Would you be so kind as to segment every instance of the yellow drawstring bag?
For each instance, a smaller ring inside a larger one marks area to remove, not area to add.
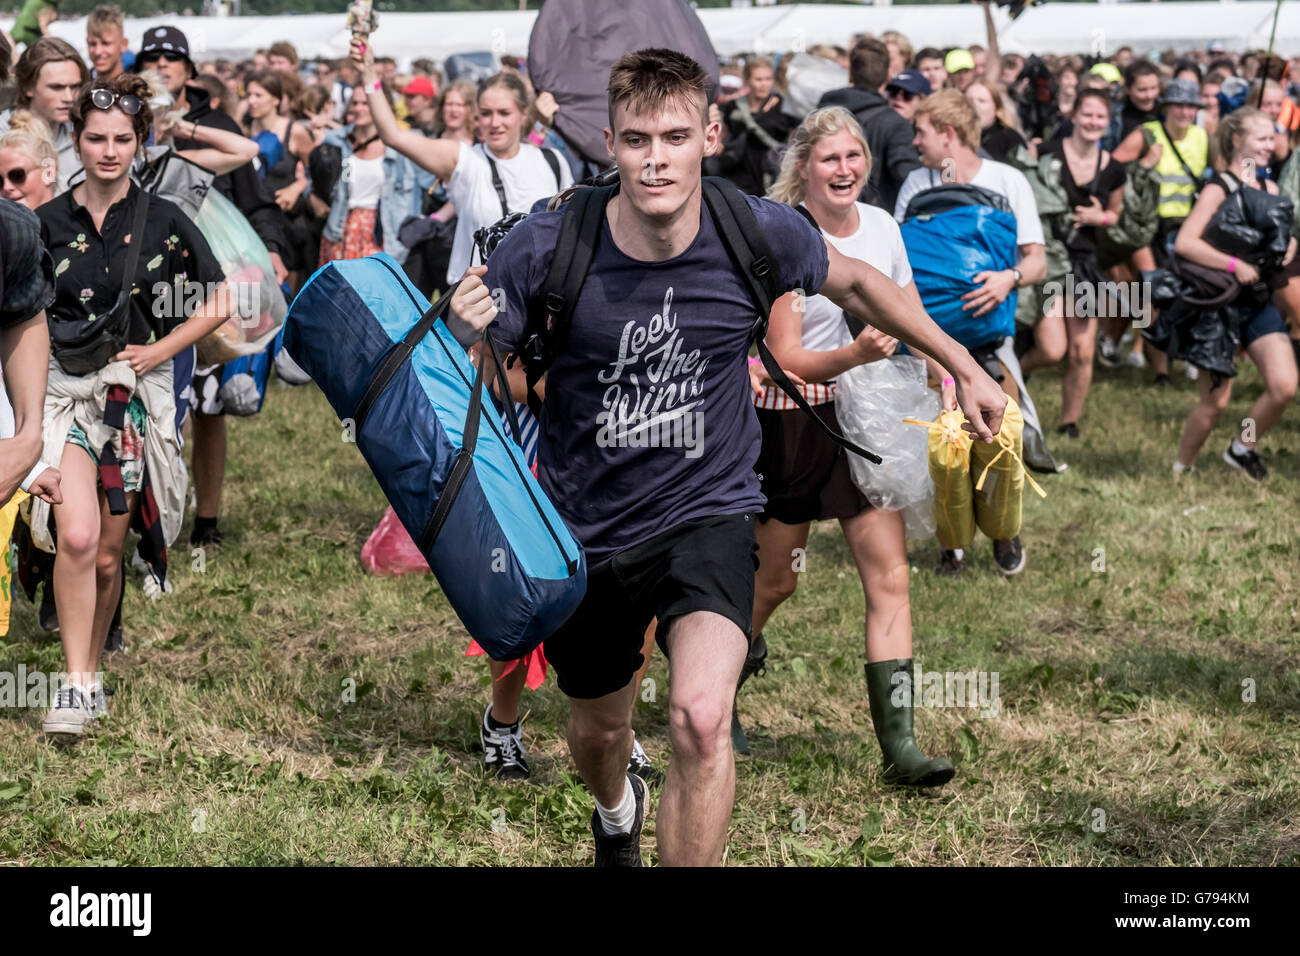
[[[974,493],[974,512],[977,526],[990,540],[1009,540],[1019,534],[1021,528],[1023,495],[1026,479],[1042,498],[1046,493],[1027,473],[1022,460],[1023,415],[1014,399],[1008,399],[1000,430],[992,444],[980,442],[974,444],[971,451],[971,469],[976,478]]]
[[[903,421],[928,428],[928,459],[929,471],[935,487],[934,506],[936,534],[943,548],[950,550],[969,547],[975,532],[970,465],[972,440],[961,426],[965,419],[960,410],[943,411],[934,423],[908,419]]]
[[[935,487],[936,535],[942,547],[949,550],[967,548],[973,540],[976,526],[991,540],[1008,540],[1019,534],[1022,517],[1023,488],[1026,480],[1041,498],[1046,494],[1024,468],[1022,458],[1023,416],[1016,402],[1009,398],[1000,430],[993,443],[975,442],[962,426],[966,419],[960,410],[944,411],[935,422],[906,421],[929,429],[929,468]]]
[[[28,493],[21,490],[16,491],[9,501],[0,508],[0,542],[3,542],[3,556],[0,560],[0,637],[7,636],[9,628],[14,566],[12,561],[11,536],[22,502],[28,497]]]

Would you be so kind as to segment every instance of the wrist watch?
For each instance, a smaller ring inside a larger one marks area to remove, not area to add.
[[[1012,271],[1014,278],[1014,287],[1019,287],[1021,284],[1023,275],[1021,271],[1018,267],[1013,267]]]

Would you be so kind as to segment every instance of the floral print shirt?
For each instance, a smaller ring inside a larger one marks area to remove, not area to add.
[[[142,198],[150,204],[131,290],[129,344],[145,345],[163,336],[193,314],[225,278],[205,239],[188,217],[175,204],[140,190],[133,182],[127,195],[108,209],[98,232],[87,209],[76,200],[71,189],[37,209],[43,243],[54,261],[55,297],[47,312],[58,319],[92,321],[113,307],[123,286],[123,275],[130,244],[138,239],[130,234],[135,216],[135,203]]]

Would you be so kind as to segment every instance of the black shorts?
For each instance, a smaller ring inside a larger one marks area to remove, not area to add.
[[[643,662],[642,648],[645,631],[652,618],[658,618],[656,640],[666,656],[665,637],[674,619],[695,611],[712,611],[735,623],[750,641],[758,553],[751,514],[689,519],[644,542],[624,550],[589,572],[585,598],[568,620],[543,643],[547,661],[555,669],[559,688],[570,698],[594,699],[625,688]]]
[[[779,410],[755,409],[762,432],[762,446],[756,467],[767,503],[760,520],[772,518],[787,524],[800,524],[808,521],[854,517],[871,504],[853,482],[846,451],[824,434],[801,409]],[[811,406],[836,433],[840,433],[834,401]]]

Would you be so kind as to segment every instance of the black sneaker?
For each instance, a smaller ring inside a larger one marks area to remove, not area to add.
[[[220,548],[224,540],[221,531],[215,525],[204,527],[201,531],[198,527],[193,529],[190,538],[191,547],[206,547],[215,549]]]
[[[1077,423],[1072,422],[1058,426],[1057,430],[1057,434],[1066,436],[1072,439],[1078,439],[1080,434]]]
[[[1119,344],[1110,340],[1103,334],[1098,337],[1096,353],[1097,359],[1100,364],[1108,368],[1118,368],[1123,364],[1123,360]]]
[[[1170,378],[1168,374],[1164,373],[1160,373],[1155,376],[1153,383],[1154,387],[1161,389],[1166,388],[1170,386]]]
[[[944,548],[941,553],[938,571],[941,575],[952,577],[960,576],[964,572],[966,565],[965,554],[962,549],[949,550]]]
[[[1243,455],[1237,455],[1230,445],[1223,455],[1223,460],[1231,466],[1243,472],[1256,481],[1264,481],[1268,476],[1268,472],[1254,449],[1248,449]]]
[[[634,735],[632,750],[627,768],[628,772],[637,775],[650,787],[657,789],[662,787],[665,778],[664,773],[655,767],[650,761],[646,753]]]
[[[647,785],[638,775],[628,772],[628,778],[631,782],[636,802],[636,816],[631,830],[628,834],[606,835],[603,829],[598,811],[593,810],[591,827],[595,843],[595,867],[641,867],[640,839],[644,818]]]
[[[737,685],[736,693],[733,697],[733,710],[731,726],[731,736],[733,751],[740,754],[749,754],[749,742],[738,715],[738,691],[751,676],[759,676],[765,674],[765,663],[768,652],[762,631],[753,636]]]
[[[489,703],[480,726],[480,739],[484,752],[484,767],[502,780],[525,780],[531,775],[526,759],[526,752],[522,742],[520,722],[494,729],[488,722],[492,707]]]
[[[122,628],[118,627],[111,627],[107,635],[104,650],[105,653],[125,652],[129,649],[124,640]]]
[[[53,582],[47,580],[43,586],[41,602],[38,613],[38,623],[41,629],[48,632],[59,630],[59,623],[57,610],[54,599]]]
[[[1004,541],[997,540],[993,541],[993,549],[994,557],[1000,571],[1007,576],[1012,576],[1021,572],[1026,564],[1026,556],[1024,547],[1018,535],[1012,539]]]

